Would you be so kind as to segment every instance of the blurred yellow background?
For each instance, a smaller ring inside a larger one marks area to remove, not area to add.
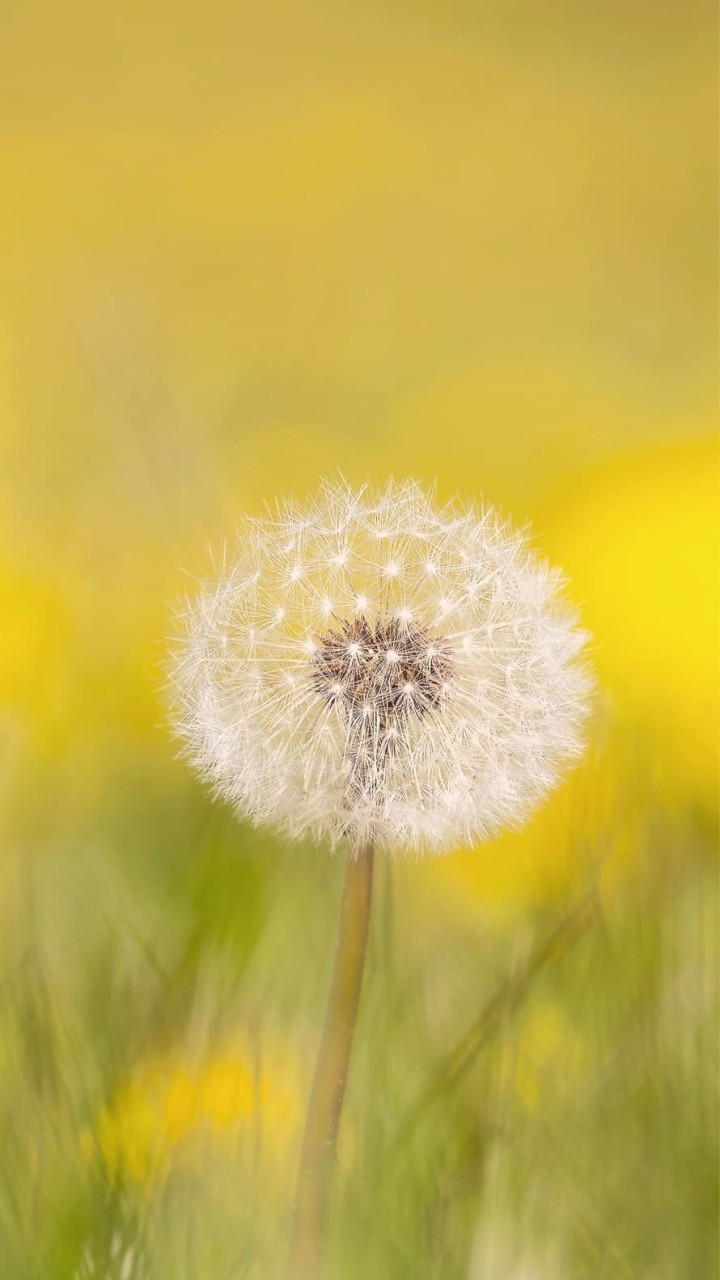
[[[120,7],[9,2],[0,18],[0,688],[2,830],[0,930],[7,965],[35,956],[51,1009],[37,1044],[56,1045],[79,1149],[95,1117],[120,1166],[128,1150],[160,1164],[177,1149],[163,1129],[179,1079],[191,1137],[223,1107],[210,1085],[227,1066],[233,1124],[245,1121],[250,1066],[224,1048],[247,1013],[234,976],[261,938],[251,990],[296,1034],[297,987],[276,959],[294,924],[290,903],[269,909],[286,874],[305,907],[325,878],[314,862],[309,889],[265,837],[243,828],[234,837],[174,753],[162,712],[163,658],[174,603],[243,513],[290,492],[300,496],[338,468],[353,481],[409,475],[502,507],[566,573],[591,641],[601,689],[589,757],[527,828],[437,862],[393,868],[397,901],[412,900],[424,930],[407,929],[408,952],[454,933],[445,968],[430,972],[428,1006],[446,1001],[461,937],[579,895],[594,883],[613,895],[643,859],[657,860],[659,878],[706,856],[717,816],[718,482],[716,343],[716,14],[709,0],[588,6],[562,0],[354,5],[136,2]],[[121,997],[147,963],[158,981],[175,953],[183,957],[158,1021]],[[93,975],[102,973],[112,938],[121,1033],[108,1033]],[[0,1075],[25,1133],[45,1133],[17,1101],[28,1070],[9,1053]],[[551,1054],[569,1017],[560,1010],[541,1042],[540,1065]],[[305,959],[321,995],[326,964],[321,943]],[[535,1111],[542,1088],[535,1061],[522,1065]],[[36,1155],[17,1194],[36,1198]],[[316,1031],[300,1026],[298,1058],[308,1059]],[[330,890],[310,908],[332,928]],[[205,955],[220,935],[228,973]],[[551,1279],[592,1274],[555,1264]],[[197,859],[189,834],[210,831]],[[81,1085],[67,1064],[85,1062]],[[38,1052],[38,1080],[52,1058]]]
[[[88,789],[118,747],[156,758],[168,753],[158,700],[163,640],[184,570],[202,571],[204,548],[230,533],[237,514],[340,468],[354,480],[409,474],[499,504],[520,523],[532,518],[539,541],[566,570],[595,639],[598,665],[613,698],[672,742],[672,762],[706,805],[715,793],[716,503],[714,324],[713,20],[709,4],[614,7],[598,13],[551,0],[542,6],[405,5],[353,7],[212,4],[201,11],[153,2],[112,14],[87,4],[66,11],[45,3],[6,11],[1,45],[2,165],[0,324],[2,679],[10,777],[34,768],[37,755],[67,775],[68,800]]]

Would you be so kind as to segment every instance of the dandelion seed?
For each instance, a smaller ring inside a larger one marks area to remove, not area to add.
[[[438,510],[419,486],[408,481],[375,494],[328,483],[305,512],[282,506],[276,520],[255,521],[240,528],[235,561],[220,581],[207,584],[196,602],[189,606],[172,661],[174,723],[192,763],[243,816],[276,825],[294,837],[314,836],[355,850],[370,842],[384,849],[441,852],[525,821],[581,749],[591,680],[578,655],[585,638],[559,594],[556,576],[495,513],[450,505]],[[408,545],[412,537],[418,556],[387,560],[387,543]],[[286,558],[302,541],[303,561],[288,570]]]

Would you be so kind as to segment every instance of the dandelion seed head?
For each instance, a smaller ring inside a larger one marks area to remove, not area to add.
[[[448,851],[524,821],[581,751],[592,681],[580,655],[586,638],[561,595],[558,577],[496,513],[452,504],[439,508],[419,485],[409,481],[374,492],[329,482],[305,510],[282,504],[273,517],[241,525],[234,555],[217,581],[207,582],[185,610],[169,668],[173,724],[194,767],[245,817],[272,824],[296,838],[311,836],[355,849],[370,839],[386,850]]]

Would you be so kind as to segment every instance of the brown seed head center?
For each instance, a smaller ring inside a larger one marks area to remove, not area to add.
[[[364,719],[377,728],[388,729],[413,717],[421,717],[439,707],[448,689],[453,673],[452,657],[448,643],[411,620],[401,617],[371,623],[362,615],[350,621],[344,621],[321,637],[312,657],[313,688],[330,704],[342,708],[353,719]]]

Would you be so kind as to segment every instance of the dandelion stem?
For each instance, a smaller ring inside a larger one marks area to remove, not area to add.
[[[293,1280],[309,1280],[320,1272],[328,1200],[334,1164],[337,1140],[362,984],[371,907],[374,852],[372,844],[367,844],[346,866],[334,966],[322,1036],[308,1109],[301,1155],[296,1199],[290,1273]]]

